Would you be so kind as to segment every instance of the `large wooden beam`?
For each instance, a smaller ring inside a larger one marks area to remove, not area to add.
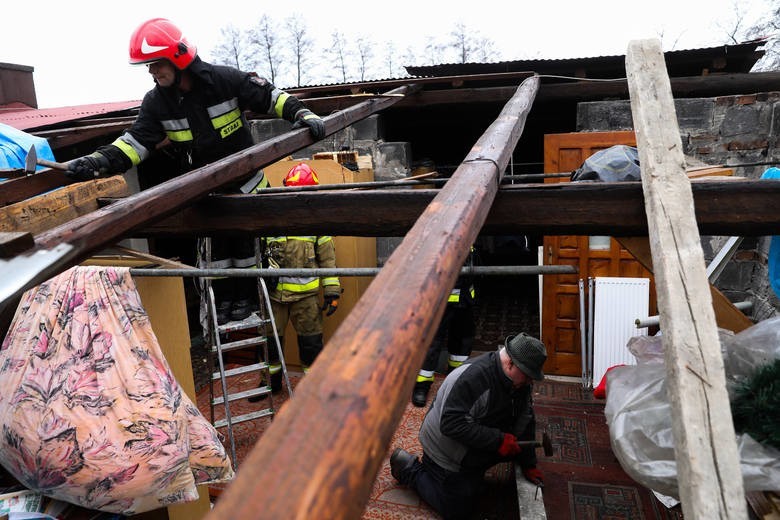
[[[641,166],[658,303],[667,377],[666,386],[671,405],[678,485],[685,518],[746,519],[746,511],[740,464],[726,386],[724,367],[699,235],[696,227],[690,183],[685,174],[685,160],[663,53],[658,40],[631,41],[626,56],[626,68]]]
[[[124,238],[132,231],[170,214],[220,188],[242,180],[254,174],[256,170],[312,143],[312,138],[308,129],[298,129],[253,146],[198,169],[160,184],[40,234],[36,238],[36,249],[24,258],[16,258],[14,269],[24,268],[27,273],[24,277],[0,277],[0,306],[25,290],[76,264],[98,249]],[[388,96],[369,100],[343,111],[323,118],[328,136],[339,130],[395,103],[419,87],[412,85],[388,92]],[[37,254],[54,248],[61,249],[56,255]],[[0,261],[0,272],[11,267]],[[29,258],[28,268],[23,265]]]
[[[236,479],[218,501],[209,518],[360,518],[370,493],[373,482],[406,405],[418,371],[463,262],[484,221],[495,196],[501,176],[521,133],[540,80],[535,77],[525,80],[494,123],[483,134],[448,183],[432,201],[323,350],[309,372],[297,387],[295,396],[284,407],[244,461]]]
[[[98,209],[98,198],[109,197],[120,197],[130,194],[125,177],[117,176],[72,184],[53,191],[36,196],[17,203],[0,208],[0,231],[24,231],[36,234],[65,223],[81,215],[87,214]]]
[[[250,232],[265,236],[290,233],[356,236],[404,236],[437,194],[436,190],[394,189],[390,190],[344,191],[247,195],[213,195],[167,218],[140,229],[135,236],[182,235],[206,236],[218,232]],[[534,235],[585,235],[646,236],[648,230],[641,183],[565,183],[504,186],[499,190],[481,232],[487,235],[529,234]],[[768,210],[780,199],[780,180],[693,182],[692,187],[698,228],[702,235],[763,236],[780,233],[780,212]]]

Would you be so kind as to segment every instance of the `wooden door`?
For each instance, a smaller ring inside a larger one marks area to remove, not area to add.
[[[611,237],[566,236],[550,236],[543,239],[544,265],[575,265],[578,269],[578,274],[564,275],[544,275],[543,280],[542,311],[542,339],[548,350],[548,359],[545,365],[546,372],[556,375],[581,376],[582,370],[580,323],[580,302],[579,279],[584,281],[586,305],[588,300],[588,278],[601,276],[646,277],[651,278],[651,313],[655,312],[655,293],[651,274]],[[553,134],[546,135],[544,143],[544,172],[549,173],[575,171],[592,153],[619,144],[635,146],[636,140],[633,131]],[[568,178],[549,178],[545,182],[568,182]]]

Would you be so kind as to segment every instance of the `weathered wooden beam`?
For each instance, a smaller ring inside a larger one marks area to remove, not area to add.
[[[0,231],[24,231],[36,234],[67,222],[81,215],[89,213],[98,209],[98,198],[105,197],[121,197],[129,194],[129,190],[126,180],[121,175],[112,177],[77,183],[0,208]]]
[[[63,172],[51,169],[44,169],[34,174],[19,178],[13,179],[0,183],[0,207],[19,202],[65,185],[72,184],[74,181],[65,176]]]
[[[0,234],[0,258],[5,258],[17,255],[32,247],[34,243],[33,237],[31,233],[18,231],[2,231]]]
[[[296,390],[295,396],[281,410],[242,465],[236,479],[219,499],[208,518],[360,518],[367,502],[373,482],[409,397],[416,376],[461,266],[492,204],[503,172],[525,124],[539,81],[535,76],[524,81],[494,123],[483,134],[448,183],[432,201],[323,350]]]
[[[662,335],[667,378],[666,386],[671,406],[679,494],[685,518],[743,519],[747,517],[740,465],[725,378],[723,362],[700,239],[696,226],[690,182],[685,174],[685,160],[670,85],[659,40],[631,41],[626,56],[626,68],[639,152]]]
[[[258,195],[213,195],[167,218],[140,229],[135,236],[182,235],[204,236],[218,232],[250,232],[265,236],[290,233],[356,236],[403,236],[437,194],[437,190],[385,190],[262,194]],[[481,232],[486,235],[528,234],[533,235],[585,235],[646,236],[648,230],[641,183],[564,183],[504,186],[500,188]],[[692,186],[697,224],[702,235],[765,236],[780,233],[780,212],[770,210],[780,198],[780,180],[731,180],[723,181],[694,182]]]
[[[0,302],[0,306],[26,289],[74,265],[102,247],[112,244],[128,235],[131,231],[168,215],[220,188],[251,176],[258,169],[312,143],[312,138],[308,129],[296,129],[285,134],[253,146],[198,169],[160,184],[40,234],[36,238],[36,251],[45,251],[61,245],[67,245],[67,254],[53,255],[37,255],[38,261],[32,269],[40,272],[37,276],[34,271],[22,278],[0,277],[0,295],[7,295]],[[387,93],[392,95],[378,99],[372,99],[341,112],[323,118],[328,135],[395,103],[405,95],[418,87],[412,85]],[[19,265],[25,261],[20,257],[15,264]],[[41,258],[48,258],[46,265],[42,265]],[[8,268],[0,262],[0,270]]]

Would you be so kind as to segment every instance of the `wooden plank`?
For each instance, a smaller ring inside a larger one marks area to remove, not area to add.
[[[447,184],[426,209],[323,350],[309,372],[297,386],[294,399],[286,403],[242,465],[236,479],[217,502],[208,518],[360,518],[369,497],[373,482],[406,405],[416,376],[460,269],[494,199],[502,173],[520,136],[539,83],[538,76],[523,81],[513,98],[475,145]],[[393,302],[382,306],[376,302]]]
[[[16,203],[48,191],[73,183],[63,172],[51,169],[45,169],[35,174],[20,178],[13,179],[0,183],[0,206]]]
[[[97,199],[103,197],[121,197],[129,194],[129,189],[123,176],[112,177],[77,183],[10,205],[0,208],[0,231],[26,231],[36,234],[98,209]]]
[[[403,236],[437,194],[436,190],[408,189],[283,193],[252,195],[221,195],[211,196],[168,217],[138,230],[134,236],[194,235],[202,236],[221,231],[236,230],[252,232],[265,236],[283,234],[325,234],[359,236]],[[641,183],[568,183],[501,186],[481,232],[488,235],[528,234],[533,235],[581,235],[646,236],[648,230]],[[780,212],[768,211],[780,198],[780,180],[741,181],[696,183],[692,184],[697,224],[702,235],[760,236],[780,233]]]
[[[710,290],[717,326],[732,331],[736,333],[746,329],[753,325],[753,322],[717,289],[714,285],[710,284]],[[653,264],[649,241],[647,237],[621,237],[616,239],[627,250],[649,271],[653,273]]]
[[[0,258],[8,258],[19,254],[33,247],[34,245],[34,240],[31,233],[19,231],[2,231],[0,234]]]
[[[17,264],[25,263],[32,271],[25,278],[0,279],[0,294],[4,294],[0,307],[29,288],[85,259],[92,253],[123,238],[132,230],[161,218],[218,189],[249,177],[258,169],[312,143],[313,139],[308,129],[301,128],[255,145],[181,176],[177,177],[44,232],[36,237],[35,253],[56,248],[67,249],[67,254],[53,255],[33,255],[35,263],[17,257]],[[405,95],[418,90],[418,86],[411,85],[389,92],[387,97],[367,101],[349,109],[323,118],[327,136],[395,103]]]
[[[638,145],[659,308],[667,378],[667,391],[671,405],[678,482],[684,517],[689,518],[746,519],[747,515],[735,434],[726,389],[723,362],[700,240],[695,222],[690,182],[685,174],[683,150],[663,54],[658,40],[639,40],[630,42],[626,56],[626,68]]]

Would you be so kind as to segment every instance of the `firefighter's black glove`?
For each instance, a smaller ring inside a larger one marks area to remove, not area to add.
[[[296,115],[296,119],[293,128],[301,128],[305,126],[308,127],[314,139],[319,140],[325,137],[325,123],[319,116],[307,109],[301,109]]]
[[[86,156],[80,157],[69,162],[65,175],[74,180],[81,181],[85,181],[94,179],[99,175],[109,172],[110,166],[108,159],[102,154],[98,152]]]
[[[340,298],[339,295],[333,294],[325,294],[324,297],[324,303],[321,308],[321,312],[326,312],[325,316],[330,316],[337,310]]]

